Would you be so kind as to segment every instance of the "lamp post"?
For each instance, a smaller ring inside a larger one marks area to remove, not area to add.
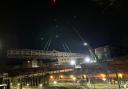
[[[90,89],[90,79],[88,73],[89,73],[88,68],[89,70],[88,65],[86,65],[86,71],[85,69],[86,73],[87,84],[89,88]],[[92,62],[92,61],[90,57],[85,57],[84,59],[84,63],[87,64],[93,63]]]
[[[74,71],[74,72],[72,76],[71,77],[73,80],[73,84],[74,84],[76,79],[73,75],[75,75],[75,71],[76,61],[75,60],[71,60],[70,63],[73,67]]]
[[[96,60],[91,59],[91,57],[87,56],[89,57],[85,57],[84,60],[85,63],[88,64],[96,63]],[[86,77],[88,81],[87,80],[89,88],[92,88],[90,87],[91,83],[90,85],[91,80],[89,78],[88,71],[89,73],[88,69],[89,70],[88,66],[86,64]],[[92,80],[93,86],[94,84],[94,89],[95,89],[95,84]],[[87,45],[86,43],[85,45]]]

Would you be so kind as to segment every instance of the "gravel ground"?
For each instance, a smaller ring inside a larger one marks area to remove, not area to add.
[[[35,87],[37,88],[32,87],[34,88],[30,87],[29,88],[27,87],[21,89],[119,89],[118,88],[118,86],[116,85],[114,85],[110,87],[103,84],[95,84],[95,88],[94,87],[88,88],[84,85],[82,86],[74,84],[68,84],[70,83],[66,84],[64,84],[60,83],[62,84],[53,85],[45,87],[37,87],[39,88]],[[120,88],[123,89],[125,88]]]

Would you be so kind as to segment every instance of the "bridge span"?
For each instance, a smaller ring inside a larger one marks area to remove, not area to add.
[[[33,66],[31,67],[38,67],[42,60],[45,61],[51,60],[56,61],[56,64],[62,65],[65,64],[69,64],[72,60],[76,60],[83,59],[87,56],[85,54],[77,53],[65,52],[55,51],[57,50],[50,51],[38,50],[22,49],[10,49],[12,50],[8,50],[7,53],[7,57],[10,58],[21,59],[25,59],[26,61],[27,62]],[[25,65],[26,65],[26,64],[24,61]],[[53,63],[55,64],[55,62]]]

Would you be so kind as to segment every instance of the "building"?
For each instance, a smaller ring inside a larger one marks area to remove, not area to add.
[[[95,49],[95,53],[98,59],[98,60],[103,61],[112,61],[111,55],[111,51],[109,46],[102,46],[104,47],[99,47]]]

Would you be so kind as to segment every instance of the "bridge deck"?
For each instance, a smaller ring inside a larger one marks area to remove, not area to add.
[[[81,58],[85,58],[86,55],[78,53],[63,52],[55,51],[56,50],[50,51],[38,50],[34,50],[22,49],[19,49],[15,50],[8,50],[7,53],[8,58],[32,58],[36,57],[40,59],[40,58],[47,59],[47,58],[54,59],[58,57],[72,57]]]

